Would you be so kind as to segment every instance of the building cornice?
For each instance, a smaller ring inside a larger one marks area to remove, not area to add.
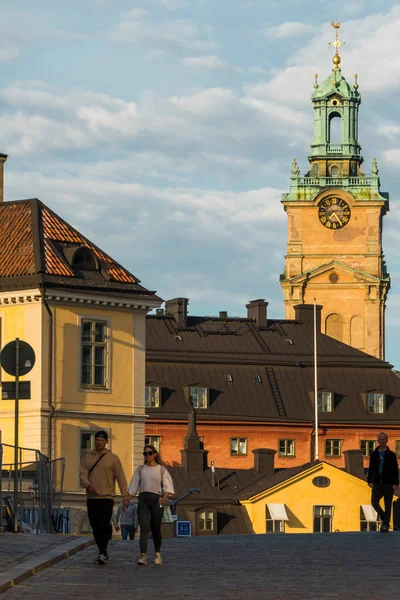
[[[133,423],[146,423],[147,419],[147,415],[131,413],[93,412],[69,410],[56,409],[54,413],[54,417],[57,418],[84,419],[91,419],[99,421],[102,420],[107,421],[111,420],[118,421],[129,421]]]

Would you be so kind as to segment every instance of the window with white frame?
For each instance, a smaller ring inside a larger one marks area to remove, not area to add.
[[[269,509],[268,505],[266,505],[266,532],[269,533],[284,533],[285,531],[285,521],[283,520],[277,520],[273,519]]]
[[[147,436],[145,436],[145,446],[147,445],[154,446],[159,453],[160,449],[161,436],[151,435]]]
[[[370,457],[371,453],[372,453],[376,446],[376,444],[375,440],[361,440],[360,443],[360,448],[364,457]]]
[[[314,506],[314,521],[313,532],[320,533],[330,533],[332,530],[332,526],[333,506]]]
[[[370,414],[380,414],[384,413],[385,407],[385,395],[382,393],[367,393],[367,412]]]
[[[236,455],[240,456],[241,455],[247,455],[247,442],[248,442],[247,438],[243,438],[235,437],[230,439],[230,451],[231,455],[235,456]]]
[[[199,386],[190,386],[189,389],[189,400],[195,409],[206,409],[208,406],[208,388]]]
[[[317,395],[317,400],[318,412],[332,412],[333,408],[333,393],[328,391],[319,391]]]
[[[160,407],[160,386],[147,385],[145,389],[145,408],[156,408]]]
[[[198,515],[198,527],[199,531],[212,531],[214,528],[214,512],[212,511],[204,510],[206,511],[201,511]]]
[[[107,359],[108,351],[107,328],[107,323],[103,321],[84,319],[81,324],[81,385],[84,387],[100,387],[105,388],[107,385]]]
[[[330,457],[336,457],[341,456],[341,450],[342,440],[340,439],[326,439],[325,442],[325,456]]]
[[[279,456],[287,456],[291,457],[295,456],[295,440],[291,439],[280,439],[279,441],[278,452]]]

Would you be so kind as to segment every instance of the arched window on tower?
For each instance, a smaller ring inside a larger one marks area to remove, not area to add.
[[[331,313],[326,319],[325,328],[325,334],[339,341],[343,341],[344,335],[344,321],[341,315],[335,313]]]
[[[357,315],[351,319],[350,328],[350,345],[358,349],[363,349],[365,346],[365,337],[364,320],[361,316]]]
[[[329,116],[329,143],[334,144],[341,144],[342,142],[341,121],[341,117],[339,113],[335,112]]]
[[[338,177],[339,175],[339,168],[336,166],[332,166],[330,171],[331,177]]]

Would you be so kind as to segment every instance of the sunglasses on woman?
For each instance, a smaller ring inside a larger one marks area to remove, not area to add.
[[[143,456],[151,456],[155,453],[152,451],[144,451],[143,454]]]

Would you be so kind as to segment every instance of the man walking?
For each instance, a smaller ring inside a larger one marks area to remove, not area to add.
[[[118,531],[121,527],[121,535],[123,540],[128,540],[126,539],[134,540],[135,531],[136,527],[136,520],[137,510],[136,505],[131,499],[128,504],[124,509],[122,501],[118,506],[115,516],[113,514],[113,520],[116,531]]]
[[[395,453],[390,450],[387,444],[388,440],[387,434],[383,432],[378,435],[377,439],[379,446],[371,453],[368,474],[368,483],[372,490],[372,495],[371,504],[378,514],[381,520],[381,532],[388,532],[391,514],[393,496],[393,492],[397,490],[399,483],[399,471],[397,458]],[[380,507],[380,501],[383,496],[384,501],[385,511]]]
[[[104,565],[108,559],[107,547],[110,536],[110,526],[113,510],[115,491],[115,481],[118,482],[121,494],[126,499],[128,494],[126,478],[119,458],[106,448],[108,441],[108,435],[106,431],[98,431],[95,435],[95,450],[87,453],[82,458],[80,470],[80,477],[82,485],[86,488],[88,517],[99,552],[98,558],[94,562],[100,565]]]

